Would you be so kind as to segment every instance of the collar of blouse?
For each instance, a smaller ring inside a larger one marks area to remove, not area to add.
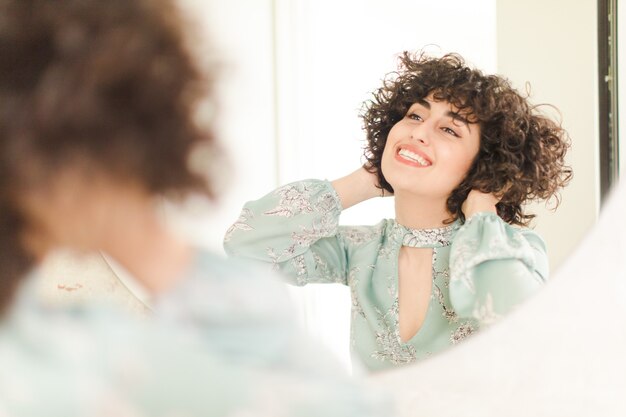
[[[401,239],[403,247],[404,246],[419,248],[435,248],[449,246],[455,231],[460,227],[460,221],[457,220],[447,226],[439,228],[421,229],[412,229],[399,224],[394,221],[394,234]]]

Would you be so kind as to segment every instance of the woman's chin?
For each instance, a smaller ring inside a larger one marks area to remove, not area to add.
[[[432,187],[425,187],[422,185],[418,185],[414,183],[408,184],[402,181],[393,183],[388,181],[394,190],[394,196],[421,198],[425,198],[433,201],[446,200],[451,195],[452,190],[447,191],[447,190],[436,189]]]

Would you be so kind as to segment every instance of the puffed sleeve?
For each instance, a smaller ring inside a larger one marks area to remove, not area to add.
[[[338,222],[342,207],[337,193],[328,181],[318,180],[307,180],[289,184],[281,187],[258,200],[246,203],[239,218],[227,231],[224,240],[225,251],[230,256],[269,263],[282,272],[292,284],[301,285],[316,282],[339,283],[347,284],[346,272],[347,268],[346,253],[343,241],[338,234]]]
[[[532,230],[514,227],[506,223],[494,213],[478,213],[469,219],[459,229],[453,239],[450,252],[450,297],[453,307],[460,317],[473,317],[483,324],[491,323],[536,292],[548,278],[549,270],[545,244],[541,237]]]

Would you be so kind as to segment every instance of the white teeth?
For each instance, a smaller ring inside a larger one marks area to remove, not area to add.
[[[412,152],[406,149],[400,149],[399,154],[401,156],[405,158],[406,159],[411,160],[418,163],[423,166],[427,166],[430,165],[429,162],[419,155]]]

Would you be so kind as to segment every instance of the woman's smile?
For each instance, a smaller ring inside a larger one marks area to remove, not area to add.
[[[432,163],[431,159],[423,152],[413,145],[407,144],[401,144],[397,146],[395,154],[395,159],[399,162],[406,165],[413,167],[422,168],[430,167]]]

